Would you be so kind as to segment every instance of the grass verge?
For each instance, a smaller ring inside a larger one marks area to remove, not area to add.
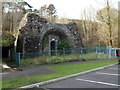
[[[118,61],[103,61],[103,62],[87,63],[77,64],[71,65],[67,65],[57,66],[49,67],[47,68],[56,72],[58,73],[56,73],[47,75],[43,75],[28,77],[24,78],[12,79],[3,80],[2,84],[2,88],[17,88],[19,87],[28,85],[40,82],[46,81],[48,80],[57,78],[73,74],[82,72],[87,71],[93,69],[94,69],[105,66],[118,63]]]

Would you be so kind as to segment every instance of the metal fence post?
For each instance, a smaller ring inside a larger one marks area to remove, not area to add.
[[[96,60],[98,57],[98,51],[96,46]]]
[[[83,53],[83,48],[81,46],[80,51],[80,59],[84,58],[82,57]]]
[[[111,58],[111,48],[113,47],[109,46],[108,48],[109,58]]]
[[[81,46],[81,54],[83,54],[83,48]]]
[[[116,59],[116,49],[114,47],[114,53]]]
[[[18,66],[19,68],[20,64],[20,53],[16,53],[16,66]]]

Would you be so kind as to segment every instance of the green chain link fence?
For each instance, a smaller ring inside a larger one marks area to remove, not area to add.
[[[111,47],[90,47],[86,48],[80,48],[72,49],[72,48],[61,50],[54,50],[48,51],[38,52],[22,53],[14,53],[12,57],[12,59],[13,57],[16,65],[16,66],[20,66],[33,65],[42,64],[57,63],[68,62],[72,61],[81,60],[85,61],[90,60],[103,59],[107,59],[116,58],[116,49],[115,49]]]

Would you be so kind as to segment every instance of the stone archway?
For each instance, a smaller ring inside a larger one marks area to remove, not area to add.
[[[22,43],[17,46],[21,45],[23,46],[24,44],[24,52],[40,52],[46,49],[47,50],[48,50],[50,49],[50,45],[51,39],[49,38],[53,36],[56,42],[58,43],[64,39],[68,42],[72,49],[73,48],[78,48],[83,47],[82,42],[80,35],[80,33],[78,33],[78,31],[77,27],[75,23],[63,24],[55,23],[51,23],[47,22],[47,20],[38,16],[37,14],[31,13],[27,13],[29,14],[25,15],[23,23],[24,22],[26,22],[22,24],[24,25],[21,25],[20,31],[20,35],[18,36],[22,39],[20,40],[24,40],[24,42],[22,41],[18,43]],[[46,38],[48,40],[47,44],[48,42],[49,47],[48,45],[49,48],[45,47],[46,44],[43,43]]]
[[[40,35],[41,42],[40,46],[41,44],[41,50],[44,51],[43,47],[44,47],[43,42],[43,41],[45,37],[46,36],[50,36],[48,37],[49,39],[49,45],[45,47],[49,47],[47,48],[45,48],[45,52],[46,51],[50,50],[48,51],[52,50],[50,48],[50,42],[53,40],[51,39],[55,39],[56,42],[56,50],[58,46],[57,45],[59,43],[63,41],[64,40],[66,40],[72,48],[74,45],[74,44],[71,34],[70,34],[65,26],[61,25],[62,28],[61,28],[57,26],[58,25],[60,26],[60,24],[57,24],[56,26],[54,26],[50,24],[49,25],[44,27],[45,28],[42,28]]]
[[[65,24],[58,24],[58,23],[49,23],[45,25],[41,30],[41,33],[40,34],[41,43],[42,43],[43,39],[45,35],[48,35],[48,34],[55,34],[56,36],[59,36],[60,38],[66,38],[67,41],[67,40],[71,47],[74,47],[74,40],[72,35],[67,27]],[[42,45],[42,44],[41,44]],[[42,46],[41,47],[42,47]]]
[[[40,37],[41,39],[41,50],[46,53],[48,52],[50,56],[52,52],[53,53],[57,52],[59,44],[64,41],[64,40],[69,42],[69,45],[72,45],[71,41],[70,43],[69,40],[70,42],[69,38],[63,30],[60,30],[60,28],[57,28],[53,27],[52,29],[51,27],[49,31],[49,28],[47,28],[41,29],[45,32],[41,33]],[[54,52],[51,48],[51,42],[54,41],[55,41],[55,49]],[[47,45],[45,40],[44,42],[45,39],[46,41],[46,36],[48,38]]]

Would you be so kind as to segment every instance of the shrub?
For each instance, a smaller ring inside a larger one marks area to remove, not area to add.
[[[1,45],[0,46],[7,47],[11,46],[12,45],[13,47],[15,39],[15,38],[11,33],[7,32],[2,32],[2,40],[0,41]]]

